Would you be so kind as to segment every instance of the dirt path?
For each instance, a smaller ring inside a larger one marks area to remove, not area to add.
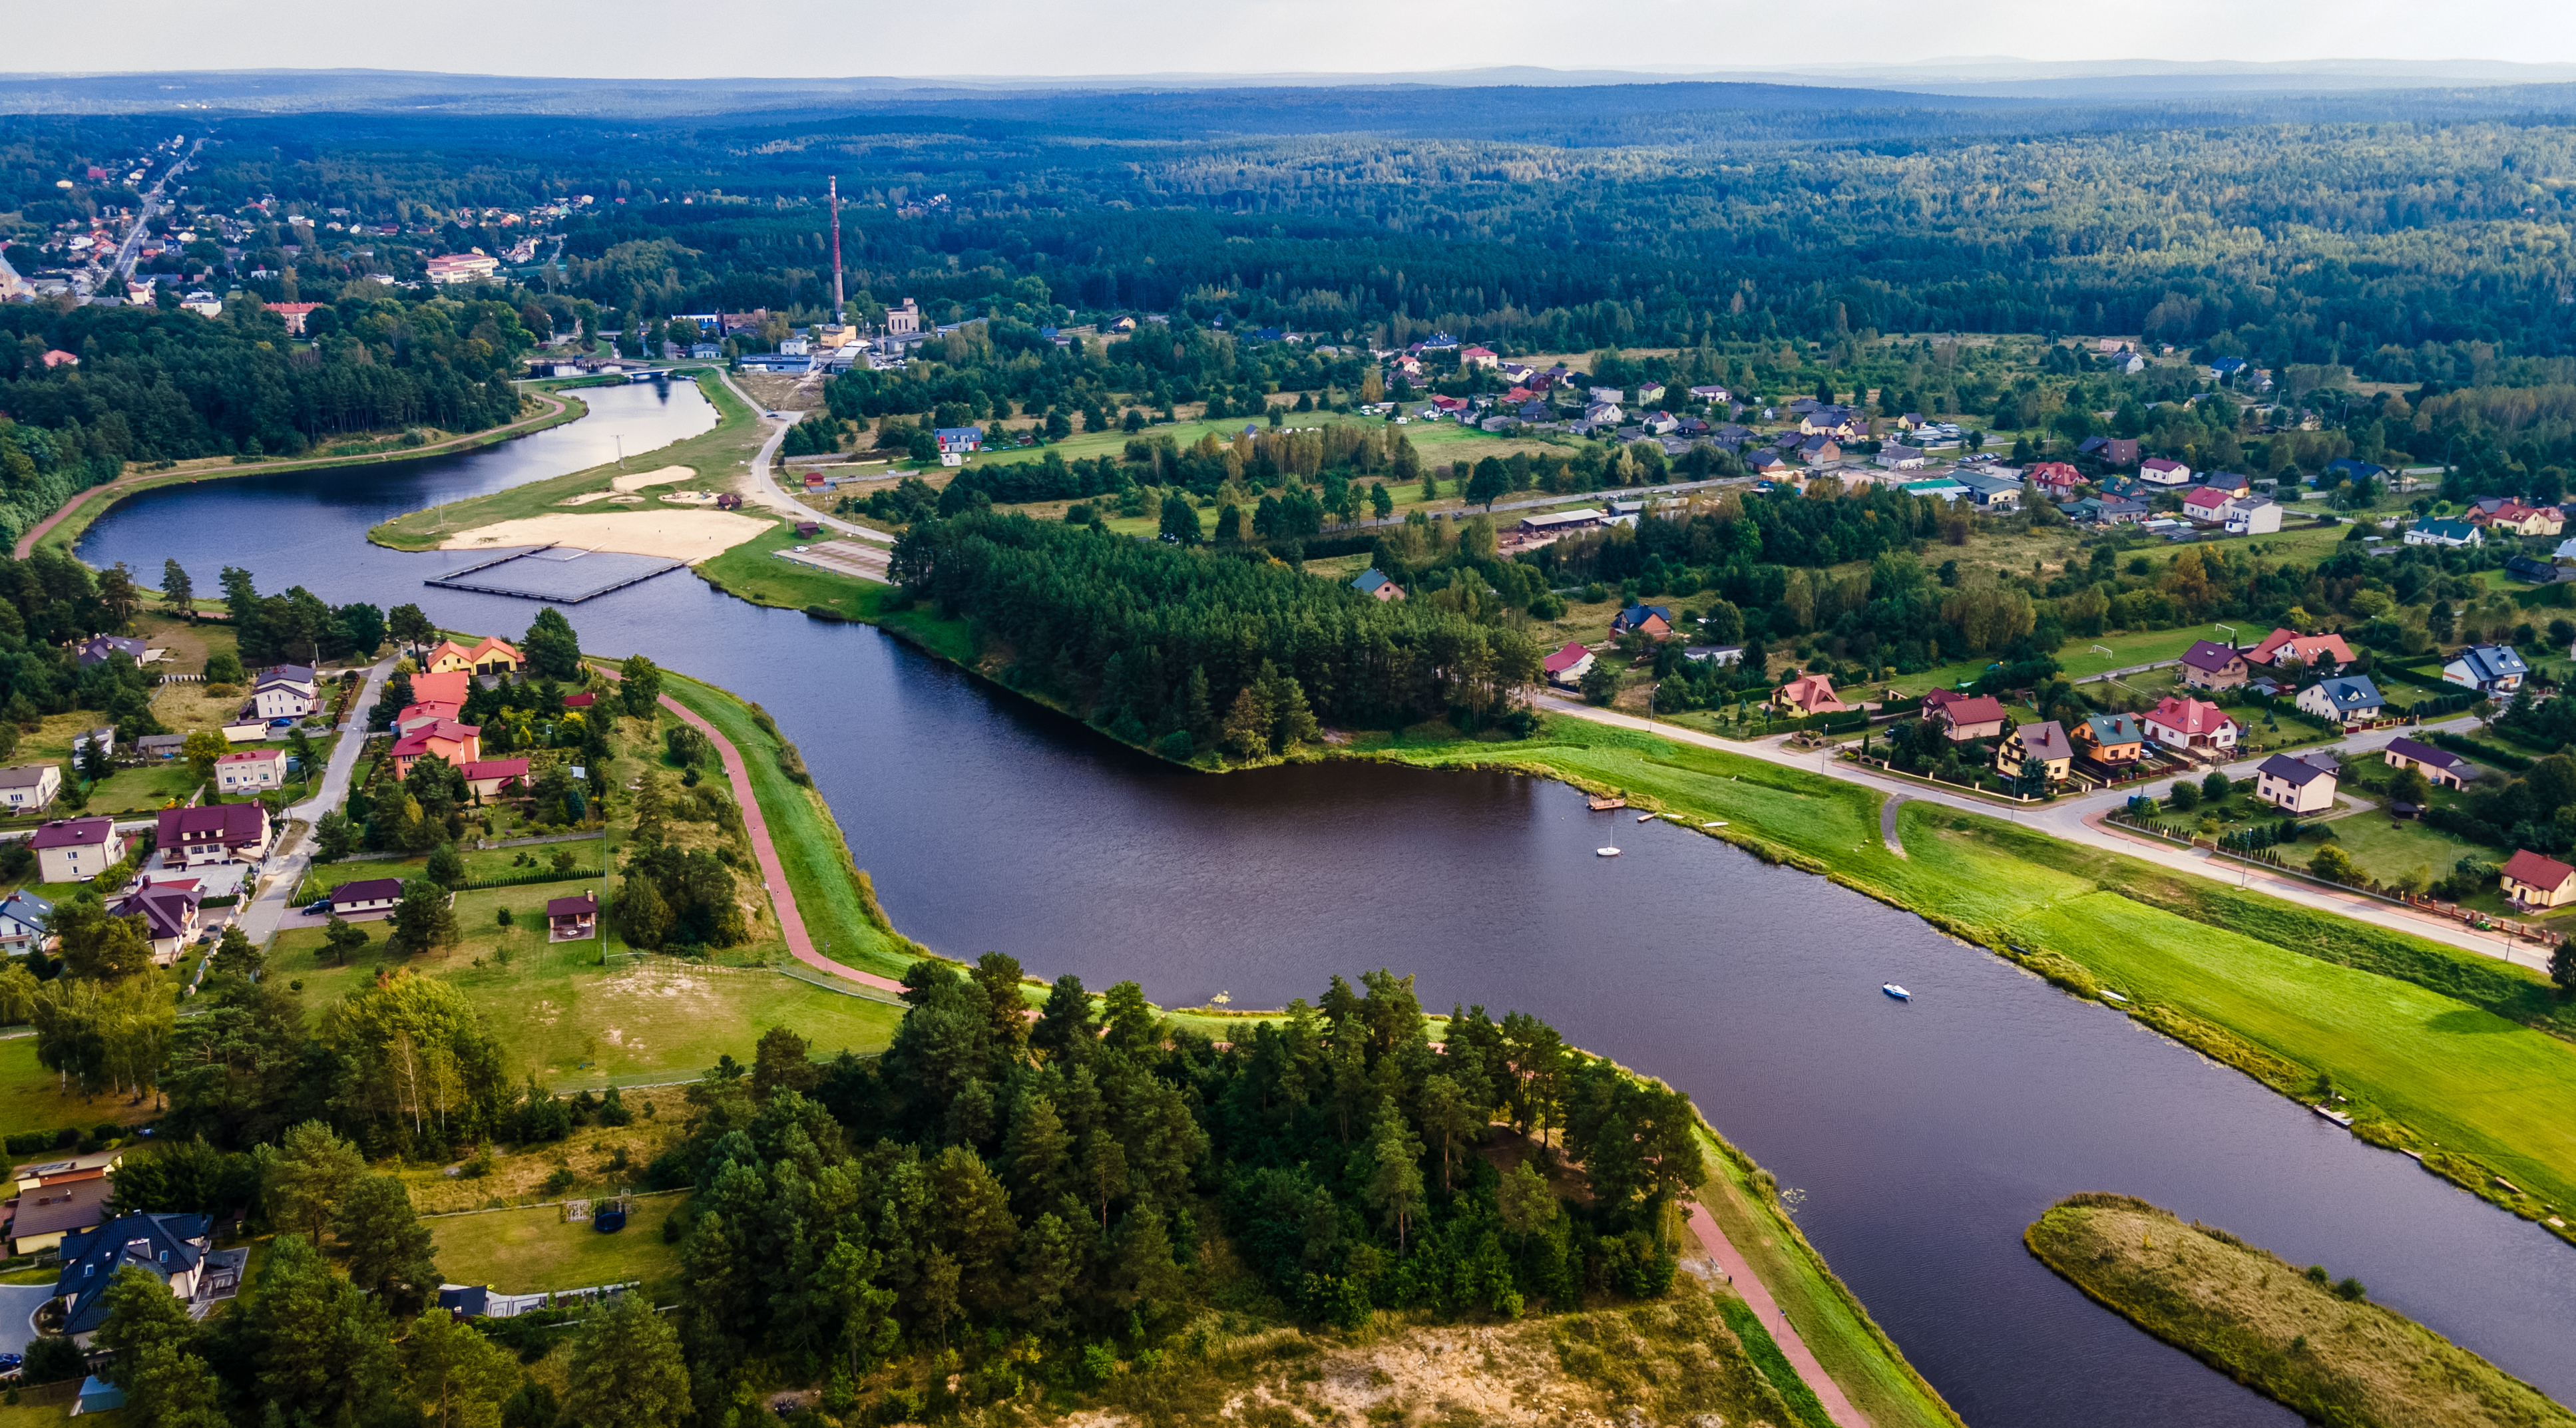
[[[1709,1213],[1695,1202],[1685,1206],[1689,1223],[1702,1246],[1727,1274],[1730,1283],[1774,1338],[1786,1358],[1814,1393],[1839,1428],[1872,1428],[1868,1419],[1858,1410],[1825,1371],[1743,1256],[1735,1249]]]
[[[1892,855],[1902,858],[1907,856],[1898,833],[1898,813],[1907,796],[1901,793],[1890,793],[1883,805],[1880,819],[1883,844]]]
[[[735,746],[709,722],[665,693],[658,702],[707,736],[716,748],[744,818],[765,883],[771,893],[784,937],[793,957],[817,969],[875,989],[899,993],[905,990],[901,982],[847,966],[817,953],[803,921],[741,757]]]
[[[371,458],[326,458],[294,462],[256,464],[197,473],[196,478],[264,474],[321,467],[360,464],[368,460],[407,460],[462,447],[489,443],[519,429],[549,421],[562,413],[567,404],[552,393],[537,391],[529,394],[549,404],[548,410],[508,425]],[[145,473],[117,478],[109,483],[80,491],[20,537],[12,552],[14,559],[27,560],[39,541],[92,498],[106,496],[110,506],[124,495],[153,486],[182,484],[188,476],[169,473]]]

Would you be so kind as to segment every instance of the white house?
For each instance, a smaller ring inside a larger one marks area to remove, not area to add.
[[[2348,725],[2378,718],[2384,709],[2384,698],[2369,679],[2358,675],[2325,679],[2301,691],[2296,700],[2296,707],[2304,712]]]
[[[262,678],[253,694],[254,713],[263,721],[281,718],[298,718],[314,713],[319,706],[315,686],[309,679],[301,681],[286,676],[270,675]]]
[[[2446,682],[2492,695],[2509,695],[2518,688],[2530,671],[2518,653],[2509,646],[2493,645],[2468,647],[2444,665],[2441,675]]]
[[[2403,542],[2410,545],[2440,545],[2450,547],[2483,546],[2484,532],[2478,527],[2462,520],[2422,520],[2411,527],[2404,533]]]
[[[2192,469],[2177,460],[2159,457],[2146,459],[2140,466],[2140,479],[2152,485],[2178,487],[2190,484]]]
[[[59,767],[51,764],[31,764],[0,769],[0,806],[14,813],[39,811],[48,806],[60,792],[61,778]]]
[[[219,788],[223,793],[234,794],[280,788],[286,783],[287,755],[283,749],[264,749],[225,754],[215,759],[214,766]]]
[[[2241,498],[2228,505],[2224,529],[2231,535],[2272,534],[2280,531],[2283,512],[2280,505],[2268,499],[2254,498]]]
[[[108,816],[52,821],[39,827],[30,842],[38,856],[40,880],[49,883],[75,882],[95,877],[122,859],[126,843]]]
[[[2139,720],[2147,737],[2168,748],[2222,750],[2235,748],[2241,727],[2214,703],[2190,698],[2168,696]]]
[[[2326,767],[2284,754],[2275,754],[2258,767],[2256,798],[2292,813],[2321,812],[2333,806],[2337,783],[2336,775]]]

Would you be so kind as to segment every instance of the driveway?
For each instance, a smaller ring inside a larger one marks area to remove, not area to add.
[[[306,831],[275,857],[266,889],[240,913],[239,922],[252,943],[265,946],[286,922],[317,845],[314,828],[322,814],[342,806],[348,795],[356,766],[365,748],[364,724],[399,656],[390,656],[370,668],[361,691],[350,707],[350,722],[342,726],[343,735],[334,748],[318,790],[312,797],[287,809],[286,817],[306,823]]]
[[[26,1346],[35,1336],[31,1318],[39,1308],[54,1297],[52,1284],[0,1285],[0,1353],[23,1353]]]

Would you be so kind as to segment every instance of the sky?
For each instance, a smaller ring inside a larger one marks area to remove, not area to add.
[[[341,0],[125,0],[110,26],[83,5],[14,6],[0,69],[15,72],[338,67],[591,77],[1040,76],[1314,72],[1361,73],[1520,65],[1557,68],[1788,67],[1830,60],[1889,62],[1962,55],[2055,59],[2296,60],[2324,57],[2576,62],[2576,5],[2556,0],[2263,0],[1958,0],[1932,7],[1915,0],[1594,0],[1573,6],[1495,4],[1492,0],[1125,0],[1109,5],[1043,0],[770,0],[718,7],[670,0],[443,1],[434,7],[350,7]]]

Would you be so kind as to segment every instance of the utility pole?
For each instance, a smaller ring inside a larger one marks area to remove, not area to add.
[[[838,218],[837,176],[829,180],[834,280],[834,322],[836,326],[844,320],[845,304],[842,263],[840,249],[840,228]]]

